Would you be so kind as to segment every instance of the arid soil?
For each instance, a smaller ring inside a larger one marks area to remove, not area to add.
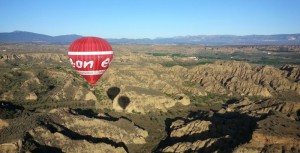
[[[261,52],[264,54],[261,46],[244,47],[240,48],[234,47],[217,47],[193,46],[189,48],[185,46],[116,46],[114,60],[111,66],[98,82],[95,91],[91,91],[89,86],[85,81],[71,66],[67,58],[67,46],[25,46],[28,52],[22,50],[22,47],[5,45],[7,52],[1,53],[0,66],[0,152],[300,152],[300,67],[294,59],[282,65],[266,65],[253,62],[258,57],[244,61],[225,58],[229,54],[242,49],[244,54]],[[225,59],[211,59],[195,57],[201,53],[205,54],[211,51],[216,57],[221,54]],[[287,58],[298,55],[297,47],[291,46]],[[276,48],[269,46],[265,51],[275,53],[279,52]],[[53,50],[58,50],[54,53],[48,53]],[[34,49],[43,50],[39,53]]]

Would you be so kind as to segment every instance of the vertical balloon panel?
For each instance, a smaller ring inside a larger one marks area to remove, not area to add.
[[[77,70],[80,75],[88,81],[91,85],[95,85],[96,83],[101,77],[108,68],[113,58],[113,52],[111,47],[109,43],[103,39],[95,37],[84,37],[76,40],[70,45],[68,54],[69,58],[70,61],[73,67]]]

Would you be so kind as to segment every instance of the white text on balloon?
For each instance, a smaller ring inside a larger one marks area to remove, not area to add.
[[[85,61],[81,61],[79,60],[75,61],[75,64],[71,58],[70,57],[70,61],[73,67],[82,68],[83,67],[84,68],[88,67],[89,64],[89,68],[93,68],[94,62],[95,61],[87,61],[89,62]]]
[[[109,57],[108,59],[107,57],[101,64],[102,67],[107,67],[109,65],[110,61]]]

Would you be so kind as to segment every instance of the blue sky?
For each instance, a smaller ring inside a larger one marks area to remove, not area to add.
[[[67,34],[77,34],[87,36],[96,36],[106,38],[146,38],[167,37],[206,34],[204,35],[227,34],[239,35],[264,34],[300,33],[300,0],[104,0],[19,0],[0,0],[0,32],[10,32],[16,30],[28,31],[55,36]]]

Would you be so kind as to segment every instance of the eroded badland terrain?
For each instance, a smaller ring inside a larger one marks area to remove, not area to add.
[[[240,153],[245,152],[300,152],[300,46],[228,46],[224,47],[163,45],[159,46],[142,46],[114,45],[114,59],[110,67],[98,82],[95,91],[91,91],[89,86],[81,76],[74,70],[67,58],[68,45],[52,45],[17,44],[13,45],[0,45],[0,152],[78,152],[82,153],[103,152],[232,152]]]

